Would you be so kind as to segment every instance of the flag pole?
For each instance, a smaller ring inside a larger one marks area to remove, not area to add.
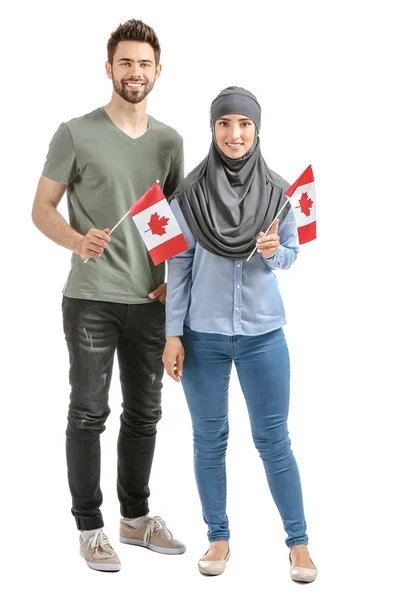
[[[130,209],[120,220],[117,224],[113,227],[108,235],[109,235],[110,237],[113,232],[124,219],[130,214]],[[88,260],[92,257],[88,257],[88,258],[84,260],[84,265]],[[156,180],[156,183],[159,183],[159,180]]]
[[[264,234],[264,236],[267,235],[268,232],[271,228],[273,224],[273,223],[279,216],[287,204],[290,200],[290,199],[291,198],[286,196],[286,200],[285,202],[272,222]],[[246,260],[246,262],[250,260],[257,248],[257,246],[256,245],[252,252]]]

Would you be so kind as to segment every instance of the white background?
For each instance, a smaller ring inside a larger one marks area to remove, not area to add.
[[[396,597],[399,531],[398,462],[399,349],[398,240],[399,201],[398,36],[393,2],[346,1],[202,2],[71,1],[64,3],[42,1],[11,3],[1,9],[2,102],[1,145],[3,151],[1,184],[2,238],[2,412],[1,416],[2,502],[2,557],[0,583],[8,590],[4,598],[79,598],[103,597],[200,599],[205,597],[310,598]],[[321,573],[314,584],[304,587],[290,582],[288,554],[278,513],[270,496],[260,460],[253,445],[244,404],[235,376],[232,380],[230,399],[231,432],[228,453],[228,509],[230,520],[232,557],[222,578],[204,578],[197,571],[197,561],[208,546],[192,471],[191,426],[181,387],[165,380],[163,409],[151,482],[151,512],[164,516],[175,535],[187,544],[187,554],[176,557],[158,555],[139,548],[118,544],[119,507],[116,495],[116,444],[121,398],[116,367],[111,392],[111,414],[102,441],[105,527],[124,564],[118,575],[90,571],[78,554],[78,536],[70,510],[64,453],[64,436],[68,398],[68,361],[61,320],[61,292],[69,267],[69,252],[50,242],[34,228],[29,213],[51,136],[61,122],[86,113],[108,102],[112,90],[104,68],[108,35],[127,18],[140,18],[154,27],[161,41],[163,72],[150,97],[147,112],[175,127],[185,139],[186,174],[206,155],[210,141],[208,117],[210,101],[227,85],[245,86],[255,93],[263,107],[261,137],[263,154],[270,167],[291,182],[312,162],[316,181],[318,240],[302,247],[297,263],[279,279],[289,321],[285,328],[292,359],[292,399],[289,430],[301,472],[311,553]]]

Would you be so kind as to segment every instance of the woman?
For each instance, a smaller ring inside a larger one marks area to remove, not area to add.
[[[263,461],[271,493],[280,513],[287,536],[286,543],[290,550],[291,576],[294,580],[312,582],[318,573],[309,556],[300,480],[297,465],[291,450],[287,429],[289,397],[289,357],[282,327],[285,322],[284,310],[273,269],[288,269],[297,257],[297,232],[294,215],[285,203],[285,191],[290,185],[268,168],[261,154],[258,134],[260,129],[261,109],[254,95],[242,88],[230,87],[222,91],[211,105],[212,142],[208,156],[183,182],[174,193],[171,206],[189,245],[189,249],[169,260],[167,290],[167,339],[163,360],[168,374],[176,381],[181,380],[193,422],[195,475],[205,521],[208,525],[209,551],[199,560],[199,571],[204,574],[217,575],[224,571],[229,555],[229,530],[226,512],[226,484],[225,457],[228,435],[228,389],[231,366],[234,361],[248,408],[254,442]],[[258,252],[248,260],[256,242]]]

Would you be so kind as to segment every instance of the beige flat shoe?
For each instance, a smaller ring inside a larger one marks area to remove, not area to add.
[[[318,573],[317,568],[307,568],[292,566],[291,557],[289,553],[289,559],[291,567],[290,568],[290,575],[292,580],[296,582],[309,583],[313,582],[316,578]]]
[[[200,559],[198,562],[198,567],[201,574],[206,575],[210,575],[214,576],[222,574],[225,570],[226,564],[230,556],[230,552],[229,550],[224,560],[207,561]]]

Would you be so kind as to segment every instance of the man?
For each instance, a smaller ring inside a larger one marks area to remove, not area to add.
[[[70,359],[70,378],[71,390],[66,437],[68,477],[72,498],[72,510],[80,535],[81,553],[90,568],[115,572],[120,569],[120,562],[102,528],[100,476],[100,436],[109,412],[108,398],[115,350],[118,355],[123,400],[118,448],[118,492],[121,508],[120,541],[147,547],[154,551],[169,554],[182,554],[186,547],[174,538],[161,518],[148,516],[149,479],[155,444],[157,423],[161,417],[162,355],[165,339],[165,301],[164,264],[155,267],[131,219],[125,219],[110,239],[110,228],[119,221],[133,203],[157,180],[168,197],[183,177],[183,146],[181,136],[174,130],[146,114],[147,98],[161,72],[159,43],[154,30],[139,20],[130,20],[117,28],[108,41],[106,71],[113,84],[112,100],[104,107],[60,125],[52,140],[33,206],[32,217],[35,224],[46,236],[73,252],[71,269],[63,291],[63,323]],[[56,208],[67,190],[70,226]]]

